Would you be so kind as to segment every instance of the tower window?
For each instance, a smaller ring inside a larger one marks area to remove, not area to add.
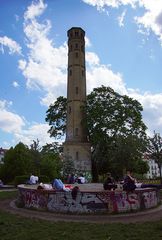
[[[70,49],[70,51],[72,51],[72,47],[73,48],[71,44]]]
[[[69,73],[70,77],[72,74],[72,70],[70,68]]]
[[[77,150],[76,155],[76,160],[80,159],[79,158],[79,152]]]
[[[75,46],[76,49],[78,49],[78,43],[76,43]]]
[[[78,35],[79,37],[79,34],[77,30],[75,33],[76,38]]]
[[[78,58],[78,52],[76,52],[75,55],[76,58]]]
[[[84,70],[82,70],[82,76],[84,76]]]
[[[76,87],[76,94],[78,94],[78,87]]]
[[[78,128],[75,128],[75,136],[78,136]]]
[[[69,114],[71,113],[71,109],[70,105],[68,110]]]

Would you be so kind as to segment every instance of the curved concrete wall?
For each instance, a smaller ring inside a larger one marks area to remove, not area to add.
[[[149,188],[147,189],[138,189],[132,193],[128,193],[124,191],[100,191],[94,192],[87,191],[78,191],[76,195],[73,195],[72,192],[56,191],[52,190],[38,190],[30,188],[26,188],[25,185],[20,185],[18,186],[20,197],[21,203],[24,207],[28,208],[32,208],[40,210],[47,210],[53,212],[61,212],[68,213],[66,212],[75,213],[95,213],[99,212],[110,213],[120,213],[125,212],[138,211],[151,208],[157,206],[160,201],[159,190]]]

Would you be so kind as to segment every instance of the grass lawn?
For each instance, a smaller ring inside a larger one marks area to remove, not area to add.
[[[97,224],[77,223],[55,222],[50,222],[42,220],[34,220],[26,218],[20,217],[7,213],[3,211],[0,211],[0,239],[3,240],[58,240],[121,240],[162,240],[162,220],[157,222],[148,223],[130,224]],[[0,200],[8,198],[15,198],[16,192],[0,192]],[[103,218],[100,215],[99,218]]]

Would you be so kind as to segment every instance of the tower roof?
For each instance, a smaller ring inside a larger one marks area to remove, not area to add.
[[[80,31],[84,34],[82,35],[85,35],[85,31],[80,27],[73,27],[67,31],[67,35],[69,36],[69,33],[75,31]]]

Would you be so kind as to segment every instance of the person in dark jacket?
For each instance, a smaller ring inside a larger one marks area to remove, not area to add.
[[[114,180],[111,175],[111,173],[107,173],[107,178],[104,183],[103,186],[104,190],[115,190],[117,187],[117,185],[116,185]]]
[[[124,179],[123,188],[124,191],[134,191],[136,187],[136,183],[135,185],[136,182],[136,180],[134,177],[133,179],[132,172],[131,170],[127,170],[127,173]]]
[[[132,172],[131,170],[127,170],[127,174],[125,178],[124,177],[123,190],[126,191],[133,191],[137,188],[151,188],[162,189],[162,184],[147,184],[140,182],[139,182],[132,176]]]

